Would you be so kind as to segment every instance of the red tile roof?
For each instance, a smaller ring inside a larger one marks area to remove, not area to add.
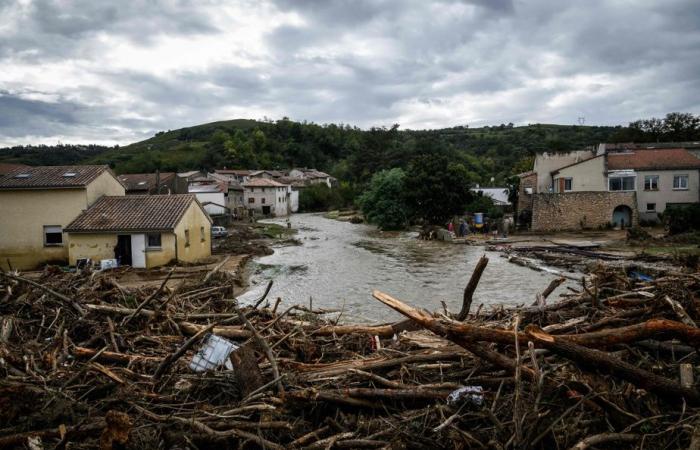
[[[0,176],[0,189],[28,189],[51,188],[78,188],[86,186],[105,171],[111,171],[107,165],[76,165],[74,166],[42,166],[17,168],[4,175]]]
[[[170,231],[175,228],[190,205],[197,200],[193,194],[182,194],[180,195],[141,195],[119,196],[105,196],[101,198],[69,224],[65,230],[69,232],[107,232]]]
[[[622,170],[626,169],[643,170],[662,170],[685,169],[700,169],[700,158],[695,156],[687,150],[682,148],[674,148],[672,149],[638,149],[629,152],[613,153],[607,153],[607,164],[608,170]]]
[[[28,166],[23,164],[7,163],[0,163],[0,175],[3,175],[11,172],[17,169],[22,169],[30,167]]]

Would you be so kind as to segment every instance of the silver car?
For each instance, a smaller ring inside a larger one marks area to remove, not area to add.
[[[221,238],[226,237],[228,236],[228,232],[226,228],[221,226],[213,226],[211,229],[211,234],[213,238]]]

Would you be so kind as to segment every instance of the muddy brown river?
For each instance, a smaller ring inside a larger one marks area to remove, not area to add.
[[[269,279],[275,280],[268,299],[281,297],[283,305],[301,304],[308,305],[311,296],[314,308],[343,309],[342,322],[356,322],[377,323],[397,319],[399,315],[370,297],[372,290],[378,289],[409,303],[430,310],[442,309],[440,301],[445,301],[451,312],[459,311],[464,288],[480,255],[486,254],[490,260],[474,296],[473,310],[481,303],[486,307],[499,304],[512,305],[534,302],[536,293],[543,290],[555,276],[544,272],[538,272],[509,263],[496,252],[486,252],[484,247],[418,240],[415,232],[380,232],[373,226],[352,224],[325,218],[319,214],[297,214],[290,217],[293,228],[298,230],[297,237],[303,245],[276,247],[273,255],[256,258],[246,267],[250,274],[250,289],[239,297],[244,303],[260,297]],[[273,219],[266,222],[284,224],[287,219]]]

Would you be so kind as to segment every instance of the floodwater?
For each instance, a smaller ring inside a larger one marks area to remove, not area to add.
[[[308,306],[310,297],[314,308],[337,309],[343,308],[342,322],[377,323],[396,320],[400,315],[372,298],[371,291],[378,289],[412,305],[432,310],[442,310],[441,301],[445,302],[451,312],[459,312],[464,288],[479,258],[485,253],[490,259],[475,293],[471,311],[480,306],[530,304],[535,300],[536,293],[543,291],[555,275],[529,269],[509,263],[496,252],[485,252],[484,247],[418,240],[416,232],[382,232],[371,226],[328,219],[319,214],[297,214],[290,217],[292,227],[298,230],[296,237],[303,245],[276,247],[273,255],[257,258],[247,266],[251,276],[249,290],[238,298],[245,303],[260,297],[269,279],[275,280],[268,299],[282,298],[282,305],[302,304]],[[284,224],[287,219],[273,219],[266,222]]]

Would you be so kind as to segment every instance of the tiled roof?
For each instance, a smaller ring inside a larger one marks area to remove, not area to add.
[[[155,187],[157,177],[155,173],[147,173],[143,174],[123,174],[118,176],[119,180],[124,184],[127,191],[147,191]],[[174,177],[176,173],[168,172],[159,173],[160,180],[159,181],[161,185],[168,183],[170,179]]]
[[[243,183],[243,187],[280,187],[287,186],[274,180],[262,178],[254,178]]]
[[[281,183],[290,185],[294,187],[304,187],[306,186],[306,182],[304,179],[300,178],[291,177],[287,176],[288,177],[281,177],[277,180]]]
[[[77,165],[73,166],[42,166],[18,168],[0,177],[0,189],[26,189],[49,188],[76,188],[85,186],[91,182],[105,171],[110,171],[109,167],[105,165]]]
[[[682,148],[677,148],[673,149],[638,149],[633,151],[620,153],[607,153],[607,164],[608,170],[622,170],[626,169],[645,170],[700,169],[700,158],[695,156],[687,150]]]
[[[226,175],[233,175],[246,176],[250,174],[251,172],[250,170],[236,169],[217,169],[216,168],[215,173]]]
[[[21,164],[9,163],[0,163],[0,175],[3,175],[11,172],[17,169],[24,169],[29,167],[29,166]]]
[[[67,232],[104,232],[169,231],[175,228],[187,209],[197,199],[191,194],[183,194],[179,195],[142,195],[120,196],[105,196],[101,198],[66,227]]]

